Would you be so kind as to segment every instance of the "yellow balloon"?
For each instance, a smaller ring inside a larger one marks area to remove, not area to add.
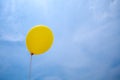
[[[35,55],[42,54],[48,50],[51,46],[53,42],[54,37],[52,32],[47,26],[43,25],[36,25],[38,26],[34,26],[28,33],[26,37],[26,45],[30,53]]]

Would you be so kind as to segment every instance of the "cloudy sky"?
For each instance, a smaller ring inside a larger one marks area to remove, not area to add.
[[[48,26],[52,29],[55,38],[54,43],[52,47],[49,51],[44,54],[36,56],[33,56],[32,71],[32,80],[120,80],[120,7],[120,0],[0,0],[0,80],[28,80],[28,75],[30,59],[30,54],[26,48],[25,41],[26,35],[30,28],[34,26],[39,24],[43,24]]]

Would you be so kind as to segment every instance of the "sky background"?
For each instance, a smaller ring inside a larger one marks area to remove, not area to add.
[[[0,0],[0,80],[28,80],[28,75],[30,59],[30,54],[26,48],[25,41],[26,35],[30,28],[34,26],[39,24],[43,24],[49,26],[52,30],[54,34],[54,42],[52,47],[49,51],[44,54],[36,56],[33,56],[32,71],[32,80],[120,80],[120,0]]]

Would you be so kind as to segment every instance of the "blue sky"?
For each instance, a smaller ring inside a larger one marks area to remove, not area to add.
[[[26,48],[25,41],[26,35],[29,29],[38,24],[43,24],[49,26],[52,30],[54,34],[55,39],[52,47],[49,51],[44,54],[36,56],[33,56],[32,73],[32,80],[120,80],[120,7],[119,9],[120,1],[118,0],[1,0],[0,3],[0,60],[0,80],[28,80],[28,75],[30,56],[29,52]]]

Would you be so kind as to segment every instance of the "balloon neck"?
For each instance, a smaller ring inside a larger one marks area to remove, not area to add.
[[[31,53],[31,57],[33,54],[34,53]]]

